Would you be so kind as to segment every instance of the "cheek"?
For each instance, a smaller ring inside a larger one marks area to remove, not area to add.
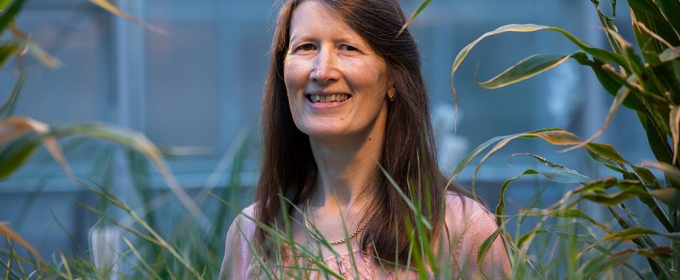
[[[287,61],[284,64],[284,82],[288,91],[289,95],[293,94],[297,91],[299,87],[305,83],[304,74],[301,68],[298,64]]]

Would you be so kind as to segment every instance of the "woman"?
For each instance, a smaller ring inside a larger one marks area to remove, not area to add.
[[[429,118],[427,95],[421,73],[419,51],[408,29],[401,31],[405,16],[396,0],[289,0],[282,6],[272,47],[272,57],[263,101],[262,116],[264,140],[264,159],[256,196],[256,203],[246,208],[229,229],[221,277],[228,279],[247,279],[272,277],[320,279],[328,275],[342,276],[349,279],[416,279],[416,272],[409,269],[421,255],[420,244],[432,245],[435,265],[427,261],[428,278],[435,278],[435,272],[466,278],[486,275],[497,279],[509,274],[509,264],[503,242],[499,239],[494,242],[490,252],[479,265],[476,260],[478,247],[496,228],[493,215],[477,202],[465,196],[466,192],[454,186],[445,187],[446,182],[437,168],[432,129]],[[411,242],[409,228],[419,223],[418,216],[408,205],[402,194],[432,223]],[[295,242],[283,245],[272,229],[282,232]]]

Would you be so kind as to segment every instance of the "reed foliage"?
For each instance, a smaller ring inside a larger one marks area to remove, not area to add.
[[[497,233],[505,237],[514,257],[514,277],[552,279],[565,274],[570,278],[612,278],[679,279],[680,255],[679,210],[680,204],[680,167],[678,159],[678,145],[680,138],[680,3],[676,0],[628,0],[627,4],[635,37],[635,42],[626,41],[618,32],[612,17],[602,13],[598,0],[591,0],[611,48],[598,48],[557,27],[532,24],[510,24],[484,34],[459,52],[452,66],[451,81],[453,89],[454,75],[463,61],[476,44],[487,37],[505,33],[549,31],[560,34],[581,50],[571,54],[535,54],[526,58],[489,80],[478,82],[481,87],[488,89],[500,88],[532,77],[571,60],[591,69],[605,91],[614,98],[606,118],[600,129],[585,141],[569,131],[552,128],[494,138],[479,146],[463,160],[456,170],[454,177],[475,157],[491,146],[478,165],[475,173],[486,160],[509,142],[518,139],[540,139],[554,145],[566,147],[563,152],[584,148],[595,164],[614,171],[618,175],[601,178],[593,178],[534,154],[518,154],[532,157],[548,168],[539,170],[528,169],[503,184],[496,211],[499,227]],[[636,113],[655,158],[638,164],[627,160],[609,144],[595,142],[622,107]],[[579,186],[569,190],[563,198],[548,207],[524,209],[514,216],[506,216],[505,193],[511,183],[524,176],[539,176],[560,184],[574,184]],[[542,246],[535,240],[542,235],[553,236],[562,252],[560,257],[542,257],[528,248]],[[594,219],[579,207],[585,201],[598,205],[611,215],[614,225]],[[539,217],[538,221],[530,231],[512,235],[506,230],[509,223],[525,223],[527,217]],[[638,200],[646,206],[645,211],[632,211],[625,205]],[[644,225],[653,223],[662,225],[659,231]],[[634,256],[643,257],[645,262],[632,262]],[[547,221],[558,220],[557,226],[548,226]],[[617,8],[614,0],[610,2],[615,12]]]
[[[475,174],[486,160],[509,142],[521,139],[538,139],[570,150],[583,148],[594,162],[616,172],[617,176],[593,178],[534,154],[519,154],[514,156],[528,156],[543,164],[546,168],[527,169],[504,183],[495,209],[499,228],[483,245],[478,255],[481,261],[495,236],[502,236],[509,250],[513,265],[513,279],[604,278],[680,279],[680,238],[678,209],[680,205],[680,173],[677,148],[680,140],[680,3],[676,0],[628,0],[637,42],[628,42],[618,34],[611,18],[600,12],[598,0],[592,0],[612,49],[598,48],[557,27],[528,24],[507,25],[487,33],[463,49],[454,61],[451,73],[452,88],[454,75],[470,50],[483,38],[503,33],[549,31],[561,34],[582,50],[572,54],[539,54],[528,57],[492,79],[478,83],[485,88],[498,88],[530,78],[571,59],[591,69],[606,91],[615,98],[603,127],[594,135],[585,141],[569,131],[553,128],[496,137],[478,146],[456,168],[452,180],[477,157],[483,155]],[[8,248],[0,248],[1,278],[14,279],[214,279],[221,263],[224,232],[235,215],[244,206],[240,177],[245,160],[252,148],[239,142],[234,145],[235,157],[226,157],[231,171],[228,186],[219,192],[211,187],[194,196],[189,195],[179,184],[165,162],[163,151],[138,132],[104,123],[81,123],[52,126],[24,116],[14,116],[14,108],[27,74],[22,71],[10,96],[0,109],[0,180],[8,179],[40,147],[45,147],[68,176],[96,195],[104,208],[81,203],[82,208],[97,215],[101,221],[92,232],[115,232],[120,244],[110,247],[91,244],[79,254],[55,252],[50,256],[42,256],[7,224],[0,223],[0,232],[6,239]],[[66,138],[103,139],[123,148],[142,207],[132,207],[109,189],[105,183],[81,179],[73,174],[57,140]],[[656,159],[638,164],[629,162],[609,144],[593,142],[605,129],[622,106],[636,112]],[[12,40],[0,42],[0,67],[12,57],[19,62],[24,54],[32,55],[48,67],[58,67],[59,61],[40,49],[13,22],[26,0],[0,0],[0,35],[9,32]],[[539,176],[556,183],[575,185],[560,200],[546,207],[535,205],[521,209],[518,214],[508,216],[505,194],[512,183],[524,176]],[[434,248],[422,234],[430,222],[421,214],[410,235],[414,268],[422,277],[429,267],[442,279],[455,278],[450,269],[431,263]],[[148,189],[150,177],[156,171],[169,187],[167,194],[183,205],[183,215],[174,220],[169,231],[162,229],[159,220],[166,214],[154,205],[158,202]],[[344,278],[326,265],[320,253],[295,243],[289,231],[267,228],[271,235],[303,257],[308,259],[330,278]],[[593,218],[581,206],[586,201],[599,206],[612,216],[613,224]],[[137,21],[104,0],[92,1],[115,14]],[[220,202],[214,216],[206,217],[203,201],[209,200]],[[637,199],[647,207],[647,213],[632,212],[625,204]],[[277,279],[286,277],[262,264],[264,278]],[[293,267],[289,277],[303,280],[307,272],[305,267]],[[661,230],[646,227],[642,218],[649,215],[662,226]],[[527,231],[508,232],[511,223],[532,228]],[[112,216],[111,209],[128,214],[124,222]],[[424,1],[411,18],[410,23],[431,1]],[[219,175],[227,168],[219,166],[214,174]],[[555,249],[558,254],[540,255]],[[405,193],[404,198],[412,204],[419,199],[410,200]],[[296,221],[287,221],[287,229]],[[330,248],[326,241],[319,245]],[[644,261],[633,262],[636,256]],[[421,207],[412,205],[415,212]],[[151,29],[155,27],[139,23]]]

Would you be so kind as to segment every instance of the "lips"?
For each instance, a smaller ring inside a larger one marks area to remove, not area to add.
[[[307,94],[306,97],[310,102],[315,103],[325,103],[342,102],[347,100],[351,98],[351,95],[347,94]]]

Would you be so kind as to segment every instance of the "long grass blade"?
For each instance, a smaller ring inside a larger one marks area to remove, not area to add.
[[[27,72],[22,72],[13,89],[9,97],[5,103],[0,109],[0,115],[3,119],[8,117],[12,115],[13,108],[14,108],[24,83],[27,76]]]
[[[396,37],[399,37],[403,32],[424,9],[424,8],[430,4],[431,0],[424,0],[409,18],[399,31]]]
[[[671,105],[671,110],[669,115],[670,121],[669,119],[669,124],[671,132],[671,136],[673,144],[673,157],[672,162],[676,164],[678,157],[678,150],[680,142],[680,106]]]
[[[29,35],[20,30],[13,25],[10,25],[10,29],[15,38],[19,49],[23,50],[33,57],[46,67],[53,69],[58,68],[62,63],[61,61],[42,49],[41,47],[31,40]]]
[[[26,241],[18,234],[12,230],[3,223],[0,223],[0,234],[1,234],[14,241],[20,244],[31,252],[34,256],[38,257],[38,258],[43,265],[45,265],[45,261],[44,259],[38,251]]]
[[[168,32],[163,29],[147,23],[124,12],[107,0],[89,0],[89,1],[107,11],[120,17],[130,21],[156,33],[167,36]]]

